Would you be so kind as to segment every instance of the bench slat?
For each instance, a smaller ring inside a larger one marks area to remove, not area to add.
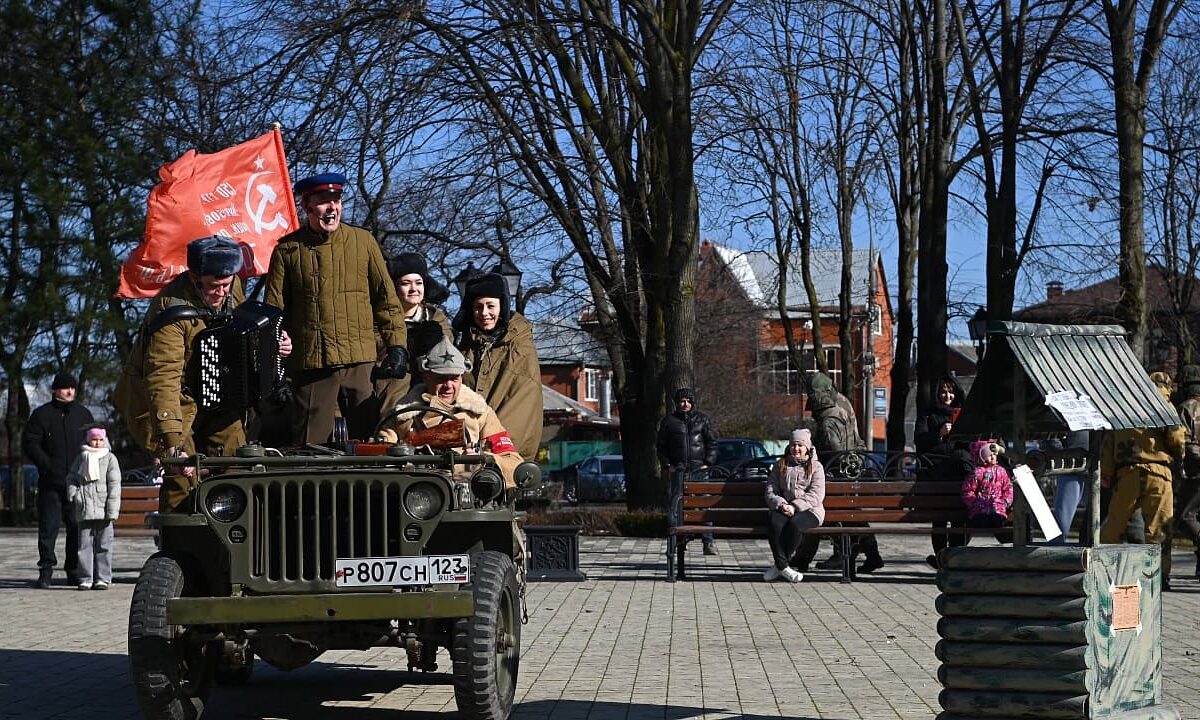
[[[826,496],[823,505],[827,511],[835,509],[939,509],[962,510],[964,506],[960,496],[924,495],[855,496]]]
[[[825,496],[840,495],[950,495],[959,496],[961,489],[961,483],[953,481],[883,481],[877,482],[865,481],[827,481],[825,485]]]
[[[967,518],[965,509],[961,512],[950,512],[946,510],[924,509],[915,510],[839,510],[827,511],[825,523],[842,522],[915,523],[929,523],[936,521],[965,522]]]
[[[728,482],[695,481],[684,483],[683,488],[684,495],[693,495],[716,494],[730,496],[739,496],[754,495],[762,497],[765,491],[765,483],[760,481]]]
[[[713,522],[719,525],[739,524],[737,525],[754,524],[765,526],[768,516],[768,509],[764,506],[758,509],[706,510],[685,510],[683,519],[685,523],[700,523]]]

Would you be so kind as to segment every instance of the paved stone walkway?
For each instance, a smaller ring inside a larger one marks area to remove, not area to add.
[[[535,583],[530,586],[515,718],[579,719],[806,718],[857,719],[932,718],[938,709],[934,572],[922,562],[928,547],[925,540],[885,537],[880,540],[888,566],[853,585],[840,584],[832,573],[811,574],[799,585],[763,582],[759,574],[768,555],[765,541],[721,541],[718,557],[689,554],[690,582],[665,583],[663,541],[617,538],[583,538],[581,562],[589,580],[576,583]],[[139,718],[129,679],[125,636],[128,607],[136,571],[154,547],[147,539],[118,539],[116,562],[118,582],[109,592],[80,592],[64,586],[47,591],[33,590],[36,536],[29,532],[0,531],[0,718]],[[455,707],[448,674],[407,675],[405,654],[399,649],[330,652],[305,668],[285,674],[260,662],[248,686],[214,690],[206,718],[382,720],[403,709],[407,720],[454,716]],[[1176,575],[1176,591],[1164,596],[1164,696],[1187,718],[1200,718],[1200,582]],[[1193,555],[1180,551],[1174,565],[1179,574],[1194,569]]]

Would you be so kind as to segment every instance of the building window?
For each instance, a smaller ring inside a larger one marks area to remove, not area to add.
[[[584,369],[584,401],[599,402],[600,374],[600,370],[596,369]]]
[[[803,394],[806,390],[806,381],[808,376],[816,373],[815,353],[810,349],[801,351],[801,364],[798,368],[792,363],[790,355],[786,349],[773,349],[760,352],[760,371],[765,391],[772,394],[789,395]],[[839,358],[840,354],[839,349],[826,347],[824,351],[830,376],[835,386],[839,386],[841,374]]]

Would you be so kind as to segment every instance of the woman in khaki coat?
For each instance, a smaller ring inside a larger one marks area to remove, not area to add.
[[[461,311],[456,318],[455,332],[459,333],[458,348],[465,353],[474,370],[464,378],[468,386],[484,397],[511,435],[518,453],[525,458],[535,458],[541,440],[542,418],[542,397],[540,373],[532,326],[521,314],[512,310],[503,276],[495,273],[488,273],[471,279],[466,283]]]
[[[437,306],[449,296],[448,290],[434,278],[430,277],[425,259],[417,253],[402,253],[388,261],[388,270],[394,283],[407,328],[407,350],[413,366],[409,375],[403,378],[375,379],[375,392],[380,404],[380,419],[391,412],[414,384],[418,384],[420,368],[416,367],[417,361],[444,337],[452,341],[453,336],[447,315]],[[380,336],[378,340],[380,362],[385,359],[386,349]]]

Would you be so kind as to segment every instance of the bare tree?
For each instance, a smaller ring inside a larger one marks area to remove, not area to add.
[[[1144,357],[1148,322],[1146,295],[1144,233],[1144,153],[1146,104],[1153,72],[1172,21],[1184,5],[1183,0],[1151,0],[1142,31],[1138,32],[1140,16],[1138,0],[1101,0],[1107,28],[1112,60],[1112,76],[1118,158],[1120,251],[1118,264],[1121,293],[1118,309],[1128,336],[1128,342],[1138,357]],[[1141,48],[1136,47],[1139,33],[1141,37]]]

